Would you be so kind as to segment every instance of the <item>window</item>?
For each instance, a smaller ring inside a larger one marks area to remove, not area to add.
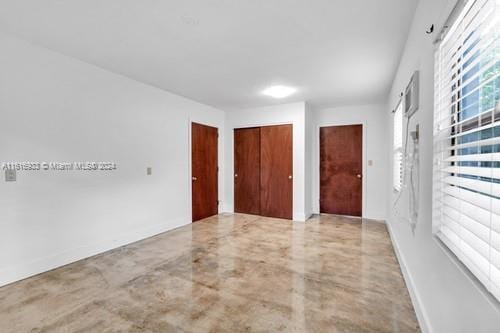
[[[499,56],[500,44],[500,0],[469,0],[460,14],[438,47],[435,60],[434,156],[433,221],[433,231],[493,295],[500,300],[500,86],[500,60]]]
[[[402,186],[403,158],[403,147],[402,149],[403,141],[403,106],[401,101],[398,106],[394,112],[393,119],[393,186],[396,191],[400,191]]]

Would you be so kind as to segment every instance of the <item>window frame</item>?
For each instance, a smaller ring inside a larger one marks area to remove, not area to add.
[[[469,0],[454,10],[447,22],[451,28],[443,34],[435,52],[433,156],[433,191],[432,226],[433,234],[438,243],[458,261],[492,299],[500,302],[500,241],[500,230],[498,226],[500,219],[500,138],[500,112],[498,96],[500,85],[494,83],[500,80],[498,54],[491,58],[490,49],[497,50],[500,41],[490,36],[499,31],[499,23],[494,18],[500,16],[500,0]],[[478,80],[476,85],[472,87],[473,79]],[[493,83],[492,93],[488,83]]]

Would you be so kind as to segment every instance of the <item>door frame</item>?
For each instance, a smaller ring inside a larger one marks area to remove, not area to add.
[[[320,214],[320,174],[321,170],[320,165],[320,128],[323,127],[342,126],[361,125],[363,138],[362,139],[362,203],[361,208],[362,212],[360,218],[365,218],[367,199],[366,195],[367,191],[367,162],[366,158],[367,144],[367,126],[366,121],[360,121],[356,122],[348,121],[340,121],[336,122],[328,122],[317,124],[315,128],[314,141],[315,148],[314,151],[314,160],[316,165],[313,169],[314,174],[313,177],[315,186],[313,190],[314,200],[313,206],[314,210],[317,214]]]
[[[193,223],[192,210],[192,200],[193,202],[192,193],[192,124],[194,123],[216,128],[218,132],[217,145],[217,154],[218,174],[217,181],[218,187],[217,191],[218,195],[218,213],[221,213],[221,197],[222,178],[221,173],[222,168],[220,163],[223,162],[223,158],[221,155],[221,126],[216,123],[191,117],[189,117],[188,120],[188,179],[187,177],[188,185],[188,215],[189,223]]]

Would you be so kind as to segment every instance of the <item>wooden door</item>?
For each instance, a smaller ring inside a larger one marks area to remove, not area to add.
[[[234,194],[235,212],[242,213],[260,215],[260,207],[260,128],[244,128],[234,130]]]
[[[354,216],[362,216],[362,125],[349,125],[347,126],[338,126],[324,127],[320,128],[320,212],[334,214]]]
[[[191,147],[192,153],[192,222],[197,221],[204,218],[218,214],[218,129],[213,127],[192,123],[191,131],[192,139],[192,143]]]
[[[261,127],[261,175],[260,179],[261,191],[261,215],[271,217],[292,219],[293,182],[292,139],[292,125],[281,125],[277,126],[269,126]]]

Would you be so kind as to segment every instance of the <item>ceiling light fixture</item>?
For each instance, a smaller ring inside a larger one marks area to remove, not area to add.
[[[262,92],[265,95],[270,96],[274,98],[284,98],[289,96],[296,92],[297,89],[290,87],[279,85],[269,87]]]

